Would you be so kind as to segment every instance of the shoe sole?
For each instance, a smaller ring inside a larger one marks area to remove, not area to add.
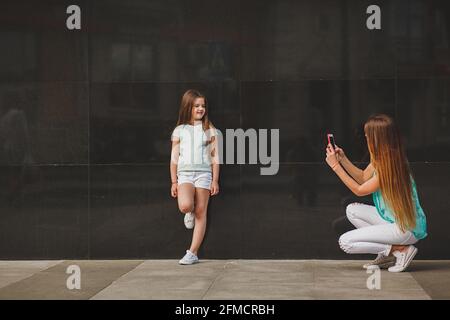
[[[395,271],[388,270],[391,272],[402,272],[406,270],[410,265],[410,264],[414,258],[418,251],[417,247],[416,249],[415,247],[414,250],[411,254],[407,260],[405,265],[400,271],[400,269],[398,270],[393,270]]]
[[[374,265],[364,266],[362,267],[367,270],[376,269],[376,267],[377,267],[381,269],[388,269],[390,267],[394,266],[395,264],[394,262],[391,262],[382,264],[378,265]]]
[[[182,265],[192,265],[197,263],[200,261],[197,261],[189,263],[181,262],[180,260],[179,264]]]

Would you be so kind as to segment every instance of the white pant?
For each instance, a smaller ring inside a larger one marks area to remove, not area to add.
[[[346,210],[346,214],[349,220],[357,229],[348,232],[342,235],[339,240],[339,245],[344,252],[351,254],[382,254],[387,255],[390,253],[392,245],[408,245],[416,243],[418,241],[410,231],[402,232],[396,223],[391,223],[383,219],[378,213],[376,207],[364,204],[356,203],[352,203],[347,206]]]

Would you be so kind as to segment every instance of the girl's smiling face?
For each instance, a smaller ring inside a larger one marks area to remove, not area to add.
[[[192,121],[197,121],[202,120],[202,119],[205,114],[206,110],[206,106],[204,98],[196,98],[194,101],[194,105],[193,105],[191,117],[194,120]]]

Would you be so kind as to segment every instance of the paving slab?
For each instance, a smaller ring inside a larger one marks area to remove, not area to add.
[[[88,299],[101,290],[108,286],[115,280],[142,263],[142,261],[123,260],[93,261],[82,260],[84,261],[65,261],[44,270],[36,273],[24,280],[12,283],[0,289],[0,299],[19,300],[45,300],[49,299],[56,300]],[[79,266],[81,273],[81,289],[68,290],[67,281],[70,275],[66,273],[68,267],[74,265]],[[16,263],[18,267],[22,263]]]
[[[432,299],[443,300],[450,300],[450,263],[448,260],[442,261],[437,260],[435,261],[414,261],[414,262],[409,270],[411,274]]]
[[[2,288],[16,282],[20,281],[29,277],[36,273],[44,270],[54,266],[62,262],[63,261],[51,261],[0,261],[0,288]]]

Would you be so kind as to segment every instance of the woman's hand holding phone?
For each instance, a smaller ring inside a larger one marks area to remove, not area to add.
[[[326,161],[329,166],[334,170],[337,166],[339,163],[335,150],[331,144],[328,144],[326,151]]]
[[[343,149],[336,145],[336,146],[334,149],[335,152],[338,160],[340,163],[342,159],[343,160],[346,156]]]
[[[339,162],[345,158],[345,154],[342,148],[338,147],[335,142],[334,135],[329,133],[327,135],[328,143],[327,150],[329,146],[332,150],[334,150],[336,157]]]

